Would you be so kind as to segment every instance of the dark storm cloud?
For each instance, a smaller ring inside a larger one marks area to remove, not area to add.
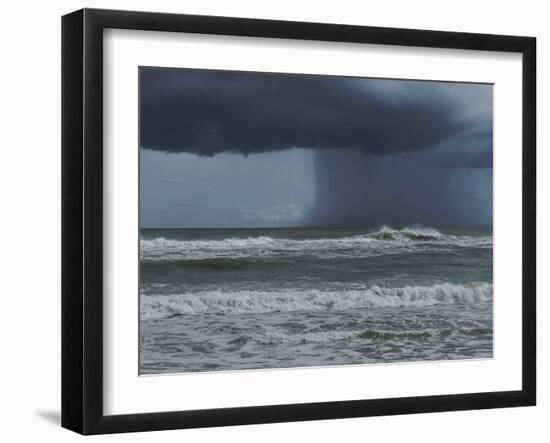
[[[249,154],[282,151],[294,147],[314,150],[313,175],[300,178],[305,183],[314,182],[315,199],[303,221],[308,226],[374,226],[384,224],[401,226],[418,223],[435,226],[490,226],[492,222],[492,159],[493,155],[492,106],[492,86],[479,84],[375,79],[344,77],[175,69],[140,68],[141,148],[170,153],[192,153],[204,157],[222,153]],[[219,191],[220,199],[226,202],[231,186],[238,179],[234,176]],[[245,172],[247,187],[257,189],[265,180],[259,177],[250,180],[249,172]],[[266,204],[262,208],[278,208],[281,202]],[[183,193],[179,190],[169,198],[177,199]],[[265,209],[256,214],[272,214]],[[259,159],[263,156],[253,156],[248,159]],[[216,177],[214,171],[208,178]],[[296,188],[304,187],[297,182]]]
[[[484,85],[473,85],[324,76],[246,73],[242,72],[140,68],[141,147],[148,149],[169,152],[186,152],[208,157],[223,152],[247,154],[291,148],[344,149],[379,155],[435,150],[427,161],[441,167],[490,167],[492,163],[492,96],[480,88],[491,88]]]

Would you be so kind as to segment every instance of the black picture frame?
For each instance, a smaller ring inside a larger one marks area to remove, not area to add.
[[[524,406],[536,405],[536,112],[536,38],[525,37],[326,24],[173,14],[84,9],[63,16],[62,21],[62,426],[82,434],[96,434],[311,420]],[[514,391],[465,393],[461,394],[265,406],[118,415],[103,415],[103,339],[102,335],[103,201],[102,195],[103,127],[103,30],[108,28],[293,39],[509,52],[522,54],[523,73],[522,122],[523,185],[522,330],[522,389]]]

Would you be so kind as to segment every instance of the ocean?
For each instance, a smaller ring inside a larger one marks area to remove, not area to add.
[[[142,229],[140,241],[140,374],[151,374],[252,369],[491,358],[493,354],[493,242],[491,229],[438,229],[416,226],[396,230],[385,226],[377,229]]]

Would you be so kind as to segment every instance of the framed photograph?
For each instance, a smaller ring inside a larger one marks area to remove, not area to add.
[[[83,434],[93,434],[522,406],[536,404],[536,339],[535,38],[217,17],[84,9],[62,17],[62,256],[62,426]]]

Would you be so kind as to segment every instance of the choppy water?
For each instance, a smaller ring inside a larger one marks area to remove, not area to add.
[[[140,372],[144,374],[264,368],[272,368],[493,357],[492,317],[492,236],[490,230],[440,230],[418,227],[396,230],[384,227],[378,230],[297,229],[142,230],[140,245]]]

